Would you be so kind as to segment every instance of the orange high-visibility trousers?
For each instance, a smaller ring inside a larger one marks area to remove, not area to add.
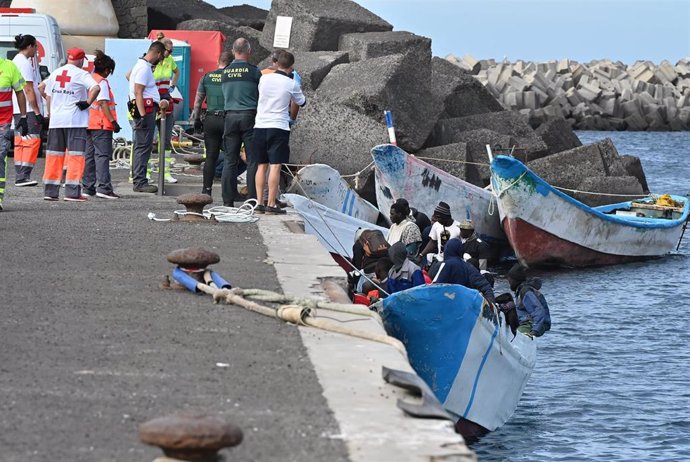
[[[16,174],[15,183],[22,183],[30,180],[31,173],[36,163],[40,150],[42,126],[41,125],[33,112],[27,112],[27,122],[29,130],[27,135],[23,137],[16,130],[14,138],[14,161]],[[14,114],[15,125],[19,121],[20,114]]]
[[[77,198],[81,196],[81,183],[85,161],[86,139],[87,135],[86,128],[58,128],[49,130],[46,154],[46,163],[43,180],[45,197],[58,198],[63,169],[65,170],[65,197]]]

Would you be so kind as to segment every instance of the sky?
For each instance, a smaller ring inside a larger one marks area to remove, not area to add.
[[[658,63],[665,59],[675,64],[679,59],[690,56],[690,0],[357,0],[359,4],[393,25],[395,30],[404,30],[431,38],[434,55],[444,57],[451,53],[460,57],[469,54],[478,59],[496,59],[544,61],[567,58],[581,62],[605,58],[630,64],[641,59]],[[206,0],[217,7],[247,4],[270,10],[270,0]]]

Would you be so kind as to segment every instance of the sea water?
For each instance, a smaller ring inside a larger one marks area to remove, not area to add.
[[[542,291],[550,303],[552,330],[538,340],[537,364],[515,413],[506,425],[471,446],[481,461],[690,461],[690,234],[689,230],[678,253],[658,260],[590,269],[562,270],[538,273],[544,282]],[[611,137],[620,154],[640,156],[651,192],[686,195],[690,189],[690,132],[577,132],[584,144]]]

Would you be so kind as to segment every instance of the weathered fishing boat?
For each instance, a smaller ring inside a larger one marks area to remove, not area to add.
[[[519,332],[514,337],[502,313],[498,313],[488,305],[478,291],[454,284],[440,284],[418,287],[393,294],[383,300],[381,314],[387,333],[403,342],[407,350],[410,363],[419,376],[427,383],[446,410],[456,418],[456,429],[466,438],[478,437],[503,425],[513,414],[536,362],[536,341]]]
[[[397,199],[406,198],[411,206],[430,215],[441,200],[448,203],[456,220],[471,219],[479,236],[488,242],[498,244],[506,244],[506,237],[500,225],[498,214],[491,206],[492,197],[491,192],[466,182],[443,171],[407,153],[395,145],[385,144],[374,147],[371,152],[375,164],[376,196],[379,209],[386,213]]]
[[[300,168],[287,192],[303,195],[316,202],[341,213],[370,223],[376,223],[379,216],[379,210],[373,205],[359,196],[341,176],[339,172],[330,166],[322,164],[314,164]]]
[[[385,237],[388,233],[388,229],[354,217],[344,214],[297,194],[283,194],[283,198],[297,211],[304,220],[305,232],[316,236],[320,243],[328,250],[339,265],[347,272],[352,271],[352,267],[344,261],[344,258],[352,258],[352,249],[358,228],[381,230]]]
[[[551,186],[516,159],[506,156],[498,156],[491,162],[492,184],[503,226],[517,257],[526,265],[560,265],[576,267],[615,264],[663,256],[676,248],[688,218],[689,209],[688,198],[670,195],[671,202],[666,205],[658,205],[654,197],[596,207],[589,207]]]

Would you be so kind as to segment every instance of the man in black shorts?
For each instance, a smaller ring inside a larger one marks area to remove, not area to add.
[[[286,212],[276,205],[279,184],[281,164],[289,162],[290,148],[289,150],[290,119],[296,119],[298,109],[306,104],[306,100],[298,82],[289,77],[293,70],[294,62],[294,57],[290,52],[281,51],[276,62],[277,70],[273,73],[263,75],[259,82],[259,97],[254,128],[254,145],[258,166],[255,179],[257,192],[263,191],[267,169],[268,171],[268,199],[267,204],[259,204],[256,211],[260,213],[281,214]],[[291,106],[293,100],[296,104]]]

